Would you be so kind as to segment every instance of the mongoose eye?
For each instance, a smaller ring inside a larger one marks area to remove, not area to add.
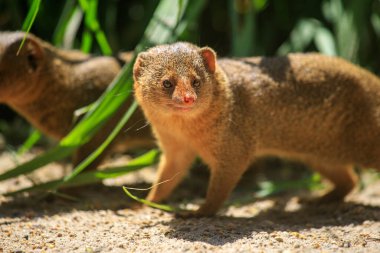
[[[171,88],[173,87],[173,86],[172,82],[168,80],[164,80],[163,83],[164,88],[168,88],[166,89]]]
[[[196,79],[194,79],[192,83],[192,86],[195,87],[200,87],[200,81]]]

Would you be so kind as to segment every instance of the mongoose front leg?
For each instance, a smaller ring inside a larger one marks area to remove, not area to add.
[[[159,202],[163,200],[169,196],[173,190],[179,183],[186,174],[196,156],[196,154],[188,147],[182,143],[179,142],[173,138],[166,138],[162,146],[163,153],[161,157],[158,169],[157,178],[154,185],[152,189],[149,193],[147,199],[153,202]]]
[[[218,167],[211,167],[211,175],[208,188],[205,202],[201,205],[199,209],[194,213],[194,216],[210,216],[215,215],[218,210],[222,205],[234,188],[240,179],[242,175],[249,165],[248,161],[241,160],[234,158],[227,162],[221,163],[216,166]]]

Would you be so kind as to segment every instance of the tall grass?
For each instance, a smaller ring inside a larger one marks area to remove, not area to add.
[[[282,55],[292,52],[318,51],[330,55],[337,55],[368,68],[376,73],[380,72],[380,2],[376,0],[312,0],[308,1],[242,0],[215,1],[197,0],[125,1],[71,0],[50,2],[46,0],[32,0],[26,16],[22,11],[26,1],[16,1],[0,2],[0,16],[5,9],[9,17],[9,27],[19,29],[20,18],[25,17],[23,28],[26,32],[34,28],[37,34],[51,39],[54,45],[67,48],[76,47],[86,52],[99,52],[109,56],[119,41],[123,41],[124,49],[134,48],[136,53],[153,45],[179,40],[188,40],[199,44],[212,46],[221,55],[239,56],[256,55]],[[128,97],[132,83],[131,72],[132,62],[121,70],[121,72],[102,96],[89,109],[88,113],[58,145],[40,156],[1,175],[0,181],[23,174],[29,173],[49,163],[66,157],[73,153],[77,148],[86,143]],[[82,171],[90,161],[103,151],[124,122],[128,120],[128,114],[133,113],[133,106],[108,139],[67,177],[28,190],[54,189],[63,184],[69,185],[75,182],[90,182],[80,179],[85,177],[100,179],[97,175]],[[266,184],[265,194],[285,188],[289,184]],[[35,132],[19,151],[27,150],[39,137]],[[138,160],[142,165],[155,160],[150,158],[146,160]],[[122,8],[123,17],[116,16],[117,8]],[[303,181],[314,185],[316,180]],[[130,172],[127,164],[124,172]],[[56,22],[46,22],[54,19],[56,14]],[[58,4],[63,7],[57,9]]]
[[[41,0],[33,0],[30,10],[27,16],[23,25],[22,30],[26,31],[27,34],[29,32],[36,17],[38,13],[41,2]],[[20,45],[18,52],[17,50],[17,55],[19,54],[20,50],[23,46],[25,41],[26,36]]]

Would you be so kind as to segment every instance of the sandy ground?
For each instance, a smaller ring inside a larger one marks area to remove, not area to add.
[[[127,177],[108,181],[103,185],[92,186],[73,190],[70,193],[81,200],[74,202],[55,197],[37,195],[12,198],[0,196],[0,252],[235,252],[380,252],[380,180],[370,182],[365,188],[350,195],[345,203],[324,205],[310,204],[300,204],[299,198],[310,193],[300,191],[287,193],[268,198],[254,199],[252,190],[248,186],[255,184],[253,180],[244,180],[231,197],[229,203],[240,203],[233,205],[227,205],[217,217],[196,219],[178,219],[172,214],[146,207],[141,207],[126,197],[119,185],[125,184],[136,187],[147,187],[154,177],[154,169],[148,168]],[[207,177],[194,173],[183,183],[170,200],[172,204],[184,203],[199,203],[206,187]],[[60,176],[67,170],[68,165],[60,164],[52,164],[40,170],[29,178],[21,177],[0,183],[0,194],[20,188],[31,184],[31,180],[38,181]],[[0,172],[12,167],[14,163],[9,153],[3,152],[0,156]],[[188,204],[189,209],[197,204]]]

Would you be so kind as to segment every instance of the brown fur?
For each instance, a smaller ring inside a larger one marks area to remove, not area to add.
[[[328,200],[341,200],[351,191],[357,180],[352,165],[380,168],[380,79],[369,72],[342,59],[315,54],[292,54],[285,57],[261,58],[222,59],[217,61],[214,52],[209,48],[199,48],[187,43],[177,43],[170,45],[159,46],[140,54],[134,66],[135,95],[152,126],[163,152],[159,168],[157,182],[169,179],[177,174],[174,180],[155,186],[148,196],[149,200],[160,201],[168,197],[184,175],[196,156],[199,155],[210,168],[211,176],[205,203],[201,206],[196,215],[214,215],[235,186],[243,173],[258,155],[273,154],[302,161],[320,173],[334,184],[334,189],[324,197]],[[178,106],[186,107],[186,103],[179,98],[189,93],[196,101],[184,110],[179,110]],[[163,88],[163,80],[170,80],[173,85],[171,89]],[[195,78],[200,80],[200,88],[195,88],[191,84]]]
[[[74,111],[95,101],[104,91],[119,72],[121,67],[116,59],[112,57],[92,57],[75,50],[60,50],[32,35],[28,35],[26,42],[18,56],[16,53],[25,33],[19,32],[1,32],[0,37],[0,103],[5,103],[24,117],[35,127],[48,136],[58,140],[64,137],[73,127]],[[129,132],[121,132],[117,142],[125,142],[124,149],[145,145],[152,145],[149,128],[137,129],[145,124],[143,114],[138,110],[125,127]],[[74,159],[74,166],[82,160],[103,142],[120,118],[131,104],[132,98],[130,98],[115,115],[100,131],[93,139],[78,150]],[[90,167],[95,168],[103,158],[104,153]],[[130,60],[130,55],[126,53],[120,56],[126,60]]]

